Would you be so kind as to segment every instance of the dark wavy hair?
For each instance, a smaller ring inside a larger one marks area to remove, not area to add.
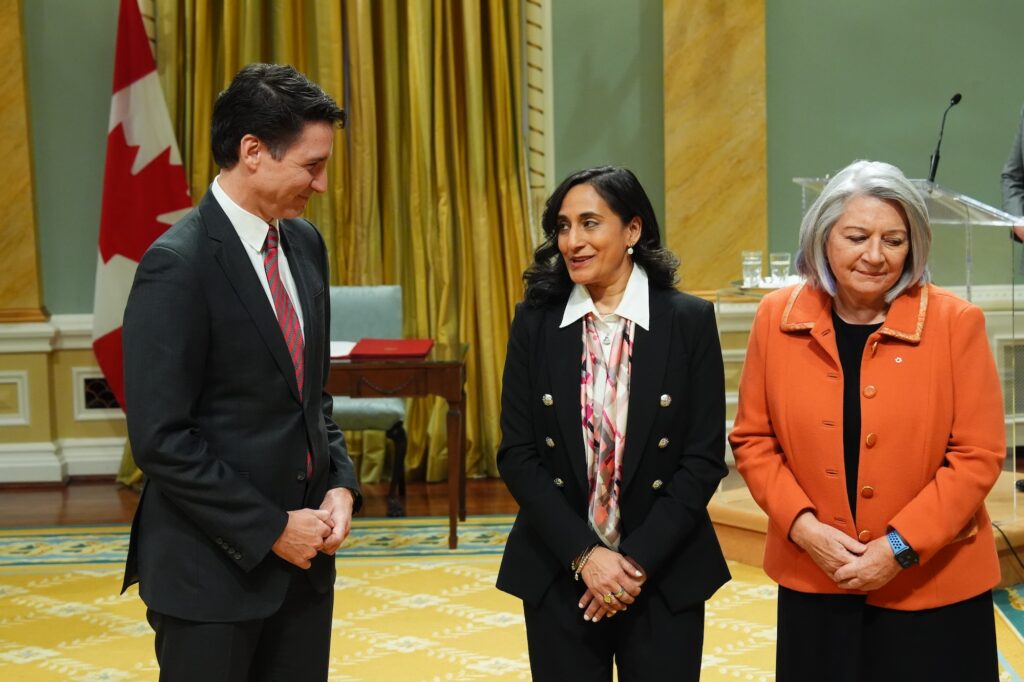
[[[558,248],[558,215],[566,195],[575,185],[586,184],[592,186],[625,225],[638,216],[641,223],[641,234],[634,246],[633,261],[643,268],[653,286],[664,289],[673,288],[678,280],[676,272],[680,262],[672,252],[662,246],[659,228],[651,202],[636,176],[627,168],[603,166],[574,172],[561,183],[547,200],[542,218],[542,227],[545,239],[535,250],[533,262],[522,275],[526,286],[524,301],[529,307],[538,307],[567,298],[573,286],[567,267]]]
[[[237,73],[228,88],[219,94],[214,104],[211,127],[211,148],[215,163],[222,169],[230,169],[239,161],[239,143],[246,134],[254,135],[266,144],[273,159],[279,159],[299,136],[308,122],[324,122],[344,127],[346,116],[344,111],[316,84],[288,65],[254,63],[246,66]]]

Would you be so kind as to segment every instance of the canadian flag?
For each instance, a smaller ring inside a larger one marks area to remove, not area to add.
[[[137,0],[121,0],[116,45],[111,112],[109,121],[93,317],[93,349],[98,362],[111,389],[123,408],[122,318],[137,266],[146,250],[158,236],[191,208],[192,204],[176,141]]]

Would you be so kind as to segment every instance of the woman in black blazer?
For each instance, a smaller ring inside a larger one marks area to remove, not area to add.
[[[730,577],[705,507],[724,474],[724,380],[722,360],[712,304],[674,290],[678,260],[663,247],[651,203],[635,176],[624,168],[602,167],[579,172],[564,180],[547,202],[542,221],[545,237],[524,277],[527,289],[511,328],[503,381],[499,470],[521,508],[507,542],[496,585],[523,600],[532,673],[535,680],[611,680],[614,659],[619,680],[699,680],[705,601]]]

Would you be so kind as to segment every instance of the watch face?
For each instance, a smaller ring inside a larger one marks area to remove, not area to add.
[[[894,556],[902,568],[908,568],[917,564],[919,560],[918,554],[908,547]]]

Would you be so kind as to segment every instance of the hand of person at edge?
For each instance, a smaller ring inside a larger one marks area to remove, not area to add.
[[[902,569],[895,557],[887,538],[883,536],[868,543],[865,551],[855,559],[836,571],[834,579],[839,586],[845,589],[864,591],[876,590],[882,587],[895,577]]]
[[[579,600],[579,607],[584,610],[584,620],[595,622],[625,610],[639,595],[646,576],[643,570],[627,557],[619,553],[604,547],[599,547],[593,551],[580,574],[588,589]],[[622,589],[622,594],[611,599],[611,603],[605,602],[605,595],[618,593]]]
[[[351,522],[354,499],[353,493],[348,489],[340,487],[328,490],[323,501],[320,506],[320,510],[328,512],[330,516],[331,534],[325,538],[321,551],[329,555],[333,555],[348,536],[351,526]]]
[[[806,510],[797,516],[790,530],[790,539],[807,552],[822,571],[835,581],[836,571],[854,560],[866,550],[865,545],[838,529],[818,521],[811,510]]]
[[[300,509],[288,512],[288,519],[285,529],[272,546],[272,551],[286,561],[306,570],[311,566],[310,561],[324,545],[324,540],[331,532],[330,513],[324,510]]]

